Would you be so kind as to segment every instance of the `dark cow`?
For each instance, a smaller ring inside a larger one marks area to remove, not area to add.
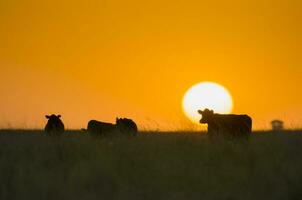
[[[220,136],[220,135],[233,138],[234,137],[244,137],[248,138],[251,133],[252,129],[252,119],[247,115],[237,115],[229,114],[231,115],[216,114],[212,111],[214,110],[205,109],[204,111],[198,110],[198,113],[202,115],[202,120],[201,118],[200,123],[207,123],[208,125],[208,133],[210,137],[215,136]]]
[[[48,115],[44,116],[48,119],[48,121],[45,127],[45,132],[50,135],[58,135],[56,136],[62,135],[65,130],[65,127],[61,119],[61,115],[57,115],[51,114],[53,115]]]
[[[103,135],[115,133],[121,133],[125,134],[136,135],[138,130],[137,127],[137,126],[133,120],[125,118],[116,118],[116,124],[109,123],[103,122],[98,121],[94,120],[89,121],[88,125],[87,130],[91,135]]]

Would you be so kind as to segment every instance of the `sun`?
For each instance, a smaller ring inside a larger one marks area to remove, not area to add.
[[[224,87],[216,83],[212,82],[202,82],[192,86],[185,94],[183,98],[182,104],[183,110],[185,114],[191,121],[198,124],[201,117],[197,111],[207,108],[214,110],[214,112],[222,114],[227,114],[231,113],[233,106],[233,101],[230,92]]]

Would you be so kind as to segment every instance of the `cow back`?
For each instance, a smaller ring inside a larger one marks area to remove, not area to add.
[[[211,134],[225,135],[235,137],[247,136],[250,135],[252,128],[252,119],[247,115],[227,115],[215,114],[212,121],[208,124],[208,132]]]
[[[97,135],[103,135],[110,132],[114,131],[116,128],[114,124],[110,123],[101,122],[96,120],[92,120],[88,122],[87,130],[90,134]]]

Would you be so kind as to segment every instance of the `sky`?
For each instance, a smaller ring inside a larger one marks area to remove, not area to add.
[[[141,129],[169,130],[191,128],[191,122],[184,116],[181,105],[182,98],[187,89],[198,82],[211,81],[221,84],[228,89],[233,97],[234,105],[233,113],[244,113],[250,115],[254,122],[254,129],[268,129],[272,119],[283,119],[287,128],[302,128],[302,38],[302,11],[302,0],[215,0],[211,1],[193,0],[155,0],[151,1],[131,0],[89,0],[85,1],[73,0],[0,0],[0,128],[42,128],[46,122],[44,115],[54,113],[61,114],[67,128],[82,128],[86,126],[89,119],[97,119],[102,121],[115,122],[115,116],[133,118]]]

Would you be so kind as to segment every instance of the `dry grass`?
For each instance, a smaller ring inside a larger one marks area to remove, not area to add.
[[[158,132],[141,134],[136,138],[116,137],[97,139],[90,138],[85,132],[69,131],[62,139],[45,137],[41,131],[16,131],[2,130],[0,134],[0,198],[5,200],[16,199],[44,200],[51,199],[90,199],[149,199],[178,200],[189,199],[230,200],[243,199],[247,200],[262,199],[300,199],[302,195],[302,158],[302,135],[300,131],[254,134],[249,141],[209,141],[205,134],[187,133],[183,132],[162,134]]]

